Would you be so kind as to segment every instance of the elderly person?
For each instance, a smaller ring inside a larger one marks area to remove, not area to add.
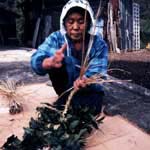
[[[48,74],[55,90],[58,95],[60,95],[65,91],[73,86],[78,92],[74,96],[72,102],[72,106],[76,107],[81,106],[86,106],[91,108],[95,110],[95,114],[101,113],[101,109],[104,92],[102,86],[97,84],[86,85],[86,79],[90,77],[95,74],[99,73],[105,76],[107,72],[108,49],[105,41],[101,39],[102,38],[94,34],[94,40],[90,51],[89,58],[89,66],[82,78],[79,78],[81,64],[83,52],[83,43],[85,48],[85,54],[86,54],[88,47],[91,34],[90,30],[93,26],[94,22],[93,12],[89,4],[86,0],[69,0],[63,8],[60,18],[60,30],[52,33],[46,39],[38,48],[36,52],[32,56],[31,61],[31,65],[33,69],[37,74],[42,75]],[[58,99],[55,103],[56,105],[60,106],[65,104],[69,92],[62,97]],[[85,32],[85,39],[83,37]],[[86,22],[85,19],[85,13],[86,15]]]

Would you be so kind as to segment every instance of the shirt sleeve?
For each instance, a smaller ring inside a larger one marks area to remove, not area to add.
[[[108,47],[105,41],[101,39],[97,36],[95,38],[95,42],[94,40],[93,44],[90,54],[89,63],[88,68],[85,74],[88,78],[89,77],[95,74],[101,74],[102,76],[106,76],[107,74],[108,57]]]
[[[40,75],[44,75],[46,74],[48,70],[47,70],[43,68],[42,67],[42,63],[44,59],[49,57],[53,56],[55,52],[59,47],[57,34],[56,33],[52,33],[49,37],[47,37],[45,41],[40,45],[36,51],[31,57],[31,66],[34,71],[38,74]]]

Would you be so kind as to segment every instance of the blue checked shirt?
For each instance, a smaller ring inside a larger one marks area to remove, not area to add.
[[[67,42],[68,46],[66,53],[65,51],[65,56],[68,57],[75,57],[71,55],[72,48],[71,44],[72,45],[71,41],[64,37],[64,35],[62,35],[60,31],[55,31],[57,32],[54,32],[48,37],[46,39],[38,48],[36,52],[32,55],[31,61],[31,65],[33,69],[37,74],[42,75],[44,75],[49,71],[42,68],[42,63],[44,59],[50,57],[54,55],[57,50],[61,48],[63,44]],[[103,40],[98,36],[94,36],[94,39],[92,47],[90,52],[89,59],[89,66],[85,74],[88,78],[89,77],[95,74],[99,73],[105,76],[107,73],[108,54],[108,48],[106,42]],[[78,60],[74,62],[76,63],[77,62],[78,63],[74,65],[79,65],[81,64],[81,60]]]

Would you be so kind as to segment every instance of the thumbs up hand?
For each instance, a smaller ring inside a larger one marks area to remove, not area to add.
[[[55,52],[54,56],[53,56],[49,58],[45,58],[42,64],[42,66],[44,69],[57,68],[63,67],[62,66],[62,62],[64,58],[64,53],[67,47],[67,46],[66,42],[60,49]]]

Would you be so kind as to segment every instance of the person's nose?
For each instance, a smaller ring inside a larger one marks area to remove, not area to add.
[[[78,23],[79,22],[74,22],[73,27],[74,30],[78,30],[80,27]]]

